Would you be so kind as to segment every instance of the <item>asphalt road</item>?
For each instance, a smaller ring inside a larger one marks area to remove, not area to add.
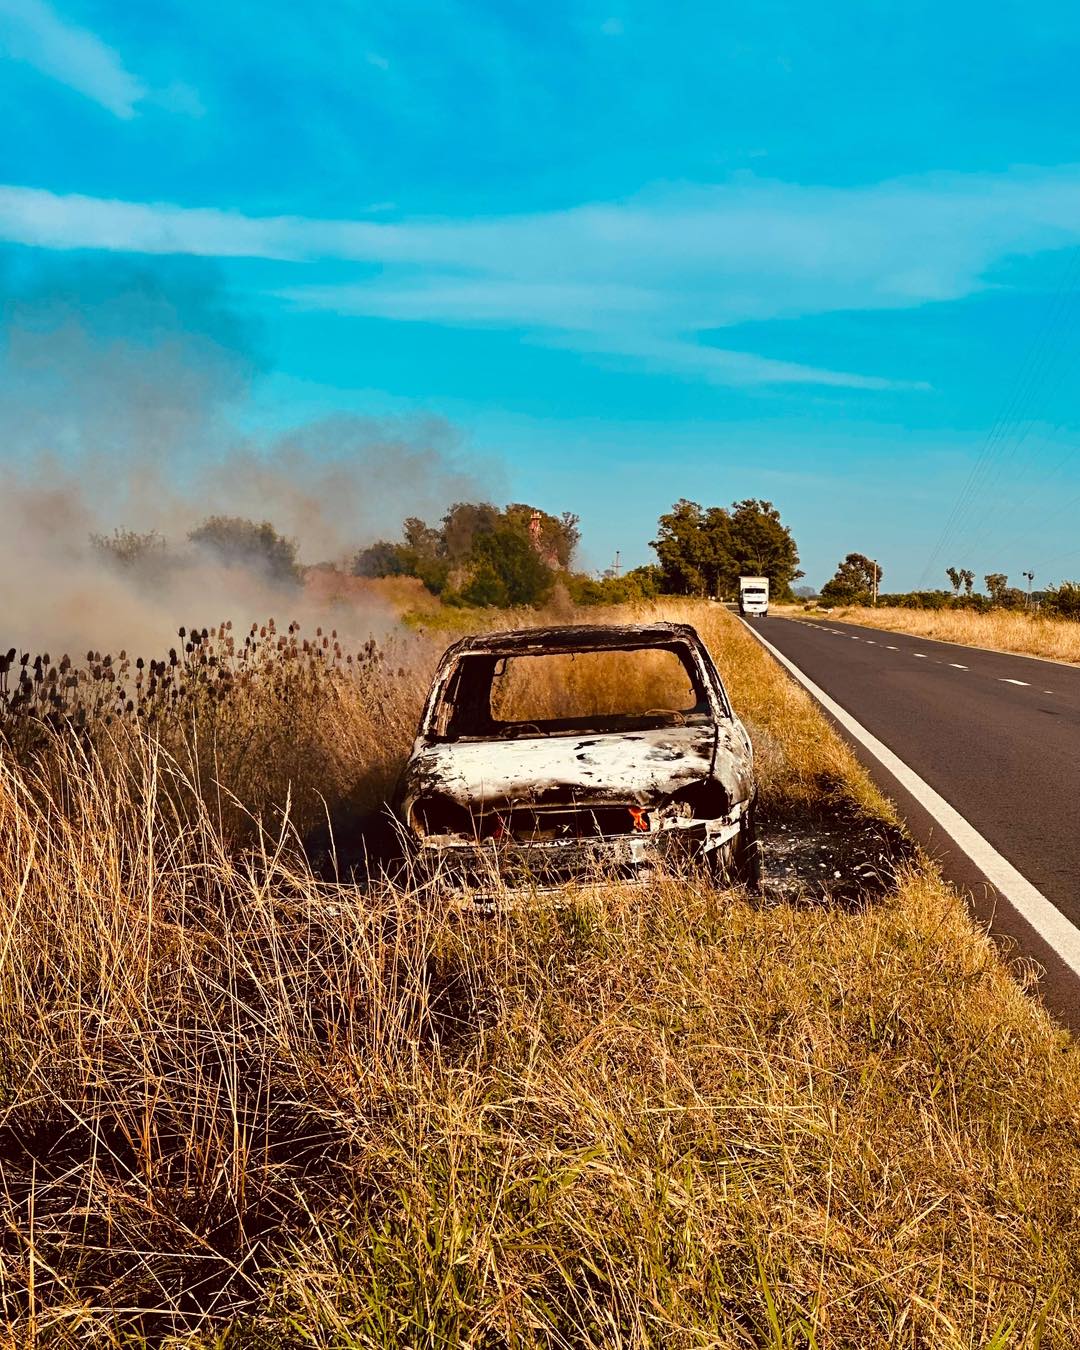
[[[1080,927],[1080,668],[907,636],[849,624],[770,618],[753,623],[761,635],[943,797],[1075,926]],[[1014,941],[1045,968],[1042,990],[1048,1004],[1069,1024],[1080,1030],[1080,984],[1023,918],[1009,907],[934,821],[873,758],[855,747],[875,778],[897,803],[915,836],[937,856],[948,876],[967,890],[980,917],[992,921],[992,931]]]

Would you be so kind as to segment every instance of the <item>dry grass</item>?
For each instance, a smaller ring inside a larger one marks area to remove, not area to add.
[[[674,1347],[1074,1346],[1080,1338],[1080,1056],[1017,984],[949,891],[926,869],[906,872],[889,900],[860,910],[763,904],[694,879],[665,878],[649,889],[587,888],[560,907],[538,898],[493,920],[463,920],[394,891],[325,884],[310,873],[284,813],[258,812],[265,832],[241,852],[223,838],[214,794],[190,782],[188,763],[134,725],[108,754],[68,732],[54,733],[46,756],[0,756],[0,1302],[11,1345],[136,1344],[170,1335],[187,1346]],[[773,811],[823,809],[828,796],[884,807],[841,743],[754,642],[717,608],[681,607],[703,630],[758,741],[764,788]],[[329,740],[350,735],[348,755],[394,758],[423,678],[379,682],[326,668]],[[315,792],[324,761],[294,759],[296,798]]]
[[[804,611],[802,607],[773,607],[786,616],[831,619],[971,646],[1036,656],[1072,663],[1080,663],[1080,623],[1016,611],[998,610],[982,613],[959,609],[930,610],[884,607],[846,606],[832,610],[828,615]]]
[[[678,657],[671,651],[653,650],[633,652],[608,651],[510,658],[492,685],[491,710],[495,719],[505,721],[531,721],[641,713],[657,709],[692,711],[697,701],[689,676]]]

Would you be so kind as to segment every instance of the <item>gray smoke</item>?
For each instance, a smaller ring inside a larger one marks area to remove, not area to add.
[[[451,501],[487,497],[453,427],[438,418],[383,421],[338,415],[271,437],[242,436],[236,429],[254,383],[267,368],[259,327],[242,315],[213,266],[183,258],[138,265],[108,257],[72,261],[16,251],[0,257],[0,396],[5,410],[0,455],[0,527],[5,561],[0,569],[0,645],[77,650],[143,647],[149,654],[169,646],[178,624],[300,619],[313,624],[325,617],[317,603],[274,581],[258,563],[228,566],[188,544],[187,534],[208,516],[221,515],[267,520],[298,543],[302,562],[343,562],[359,547],[395,530],[405,515],[439,516]],[[117,568],[91,544],[91,536],[109,536],[116,530],[154,531],[167,542],[168,567]],[[364,632],[389,621],[369,595],[333,615],[338,625]]]

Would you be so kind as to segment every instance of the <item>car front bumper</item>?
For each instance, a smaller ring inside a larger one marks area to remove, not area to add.
[[[603,880],[644,880],[658,865],[706,857],[738,837],[749,803],[740,803],[727,816],[709,820],[679,819],[664,821],[650,831],[552,840],[522,841],[469,840],[454,836],[432,836],[421,840],[414,856],[418,882],[426,889],[465,894],[473,891],[480,902],[489,902],[494,895],[531,890],[549,890],[570,884]]]

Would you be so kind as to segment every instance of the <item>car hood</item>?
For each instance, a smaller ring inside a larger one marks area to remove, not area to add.
[[[566,801],[597,802],[609,800],[646,804],[714,775],[725,785],[734,801],[749,795],[751,775],[750,752],[734,728],[696,725],[626,732],[419,745],[407,770],[404,795],[407,803],[438,793],[464,805]]]

